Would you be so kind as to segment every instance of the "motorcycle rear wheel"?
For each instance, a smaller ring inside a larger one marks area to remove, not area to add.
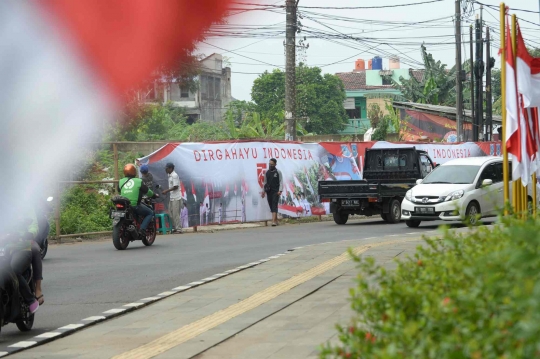
[[[34,319],[35,315],[29,313],[29,308],[25,309],[28,311],[25,318],[22,318],[16,321],[15,323],[18,329],[22,332],[27,332],[31,330],[33,326],[34,322]],[[30,289],[32,293],[35,293],[35,284],[32,278],[31,280],[30,278],[29,283]]]
[[[119,224],[113,227],[113,241],[114,247],[118,250],[124,250],[128,247],[130,240],[126,237],[129,235],[127,234],[123,223],[119,223]]]
[[[154,243],[156,236],[157,232],[156,234],[155,220],[153,220],[149,225],[146,231],[146,236],[142,241],[142,243],[146,246],[150,246]]]

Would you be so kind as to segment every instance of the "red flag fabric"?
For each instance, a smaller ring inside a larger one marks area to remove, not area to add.
[[[192,194],[196,203],[197,200],[196,193],[193,181],[192,183]]]

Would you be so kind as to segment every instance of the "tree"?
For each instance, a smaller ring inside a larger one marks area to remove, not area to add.
[[[427,53],[426,47],[423,44],[421,47],[424,66],[424,74],[422,80],[418,81],[413,75],[408,79],[400,77],[399,82],[392,80],[394,87],[400,90],[405,98],[410,101],[414,102],[438,105],[444,105],[455,106],[455,66],[448,70],[445,64],[435,60],[431,54]]]
[[[348,119],[342,104],[346,97],[343,83],[337,76],[329,74],[322,75],[320,67],[309,67],[301,64],[297,68],[297,74],[296,99],[297,117],[303,125],[307,131],[322,134],[332,134],[344,129]],[[285,78],[285,73],[276,68],[272,73],[266,72],[256,79],[253,86],[251,95],[257,111],[265,118],[284,122]]]
[[[540,57],[540,48],[536,47],[534,48],[528,48],[529,53],[534,57]]]

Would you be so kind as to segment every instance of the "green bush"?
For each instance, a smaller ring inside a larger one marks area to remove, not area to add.
[[[351,289],[352,308],[357,314],[349,327],[338,326],[340,344],[335,346],[325,345],[321,351],[320,358],[483,358],[540,358],[540,222],[534,219],[520,220],[513,218],[504,218],[502,224],[493,229],[481,228],[470,234],[456,235],[447,231],[441,240],[427,240],[428,246],[418,249],[414,257],[399,262],[397,270],[389,272],[374,264],[374,260],[355,257],[360,269],[356,288]]]

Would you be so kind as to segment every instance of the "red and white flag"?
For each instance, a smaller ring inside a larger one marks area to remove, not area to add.
[[[506,129],[507,138],[506,143],[508,153],[512,155],[512,180],[521,179],[524,185],[528,184],[530,173],[530,159],[527,158],[527,152],[525,148],[526,144],[526,135],[524,118],[519,101],[517,82],[516,64],[514,60],[514,55],[511,43],[511,37],[509,25],[507,21],[506,32],[507,39],[506,54],[506,108],[507,112]]]
[[[302,191],[303,193],[304,189],[301,183],[296,176],[297,175],[293,175],[293,178],[296,186],[300,188]]]
[[[521,110],[524,116],[524,119],[528,129],[526,138],[527,144],[527,153],[532,154],[531,171],[540,173],[540,157],[538,152],[540,148],[540,140],[538,111],[537,108],[540,104],[540,58],[535,58],[529,53],[518,25],[517,34],[517,59],[516,63],[517,71],[517,85],[520,96],[520,100]]]
[[[229,193],[229,186],[227,183],[224,195],[224,197],[228,197]]]
[[[247,183],[244,178],[242,181],[242,187],[243,195],[246,195],[247,193],[249,188]]]
[[[223,19],[231,0],[158,0],[109,0],[105,1],[87,0],[0,0],[0,55],[0,78],[2,85],[0,100],[2,131],[0,135],[0,168],[10,175],[0,179],[0,188],[9,188],[14,183],[25,183],[36,174],[47,174],[30,183],[13,198],[4,193],[4,202],[32,205],[41,198],[37,195],[44,188],[49,188],[68,172],[70,165],[79,159],[81,144],[100,141],[103,124],[115,117],[125,94],[150,78],[153,71],[164,65],[181,62],[193,49],[201,35],[214,22]],[[15,214],[8,213],[0,219],[0,233],[5,224],[13,223]],[[32,144],[40,143],[38,151]]]
[[[180,188],[181,198],[186,201],[187,201],[187,195],[186,190],[182,181],[180,183]]]
[[[192,194],[194,198],[195,203],[197,201],[196,192],[193,181],[192,184]]]
[[[237,193],[237,185],[235,182],[234,190],[234,194],[236,197]]]

